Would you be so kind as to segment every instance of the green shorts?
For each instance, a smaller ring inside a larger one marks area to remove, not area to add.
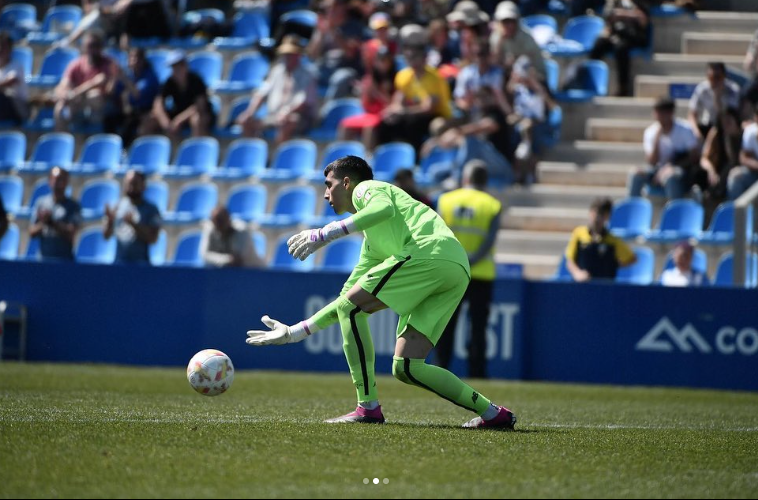
[[[393,256],[371,269],[358,280],[357,284],[363,289],[377,298],[400,316],[397,331],[397,338],[404,334],[408,325],[412,326],[436,345],[469,286],[470,279],[464,267],[457,263],[445,260],[414,260],[410,257],[400,260]]]

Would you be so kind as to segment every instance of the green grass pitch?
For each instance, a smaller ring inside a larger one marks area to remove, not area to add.
[[[378,380],[387,422],[386,426],[325,425],[320,420],[352,410],[355,395],[348,374],[323,375],[264,372],[238,372],[230,392],[210,399],[191,391],[182,368],[155,369],[93,365],[1,363],[0,371],[0,497],[127,497],[228,498],[233,497],[332,498],[437,497],[480,498],[570,497],[593,498],[758,498],[758,393],[491,381],[475,381],[473,385],[489,397],[512,408],[519,418],[516,432],[477,431],[457,428],[472,415],[424,391],[383,376]]]

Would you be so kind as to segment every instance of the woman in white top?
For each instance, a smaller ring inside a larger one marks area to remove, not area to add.
[[[25,80],[26,75],[22,64],[11,60],[13,42],[7,32],[0,32],[0,121],[10,121],[19,126],[28,116],[28,92]]]

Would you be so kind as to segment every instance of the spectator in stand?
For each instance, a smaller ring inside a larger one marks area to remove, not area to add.
[[[363,63],[362,47],[367,37],[366,30],[363,24],[357,21],[349,21],[338,28],[336,39],[337,47],[324,55],[319,66],[322,77],[321,83],[327,86],[325,97],[326,101],[353,96],[354,82],[363,78],[366,70]]]
[[[654,106],[654,114],[656,122],[645,129],[643,143],[647,165],[645,169],[636,170],[630,175],[629,188],[629,197],[640,197],[645,186],[663,187],[667,199],[676,199],[685,197],[691,189],[700,158],[700,143],[695,132],[687,121],[675,117],[675,101],[668,97],[662,97],[657,100]]]
[[[427,57],[427,64],[433,67],[438,68],[445,66],[453,65],[456,59],[452,44],[449,35],[447,23],[440,19],[434,19],[429,25],[428,29],[429,33],[430,45],[429,51]]]
[[[413,170],[406,168],[401,168],[395,173],[394,180],[394,184],[403,190],[416,200],[428,206],[433,208],[433,202],[417,185],[414,176]]]
[[[541,82],[546,82],[546,70],[541,50],[532,36],[526,29],[520,26],[520,15],[519,8],[511,1],[505,1],[498,4],[495,14],[496,28],[490,36],[490,45],[497,62],[508,70],[520,56],[527,56],[538,75]]]
[[[9,222],[7,213],[4,206],[1,194],[0,197],[0,241],[7,231],[9,226]]]
[[[395,89],[394,83],[397,72],[395,58],[387,47],[381,47],[375,56],[373,65],[368,73],[364,77],[361,83],[361,100],[365,113],[363,114],[343,119],[340,124],[339,136],[343,140],[350,138],[351,133],[360,131],[364,145],[368,150],[372,150],[376,144],[376,136],[375,131],[381,120],[382,113],[386,107],[390,105]]]
[[[722,125],[710,129],[706,136],[702,151],[700,162],[701,169],[697,174],[695,182],[703,194],[703,202],[713,209],[727,198],[727,182],[728,176],[732,169],[740,165],[740,155],[742,140],[742,131],[740,127],[740,118],[738,110],[730,108],[722,121]]]
[[[740,166],[735,168],[730,171],[728,181],[728,199],[735,200],[738,198],[754,184],[758,181],[758,106],[755,109],[755,122],[746,128],[743,134],[742,146],[742,150],[740,154]]]
[[[369,26],[373,31],[375,36],[364,43],[362,49],[364,67],[369,70],[374,67],[375,58],[380,51],[383,50],[394,58],[398,52],[397,42],[390,37],[391,18],[384,12],[377,12],[372,15],[369,21]]]
[[[454,92],[455,103],[458,109],[469,115],[476,111],[474,104],[481,87],[486,86],[492,90],[503,112],[509,114],[512,110],[506,98],[504,91],[504,73],[501,67],[494,64],[488,43],[480,43],[478,48],[475,62],[463,68],[457,76]]]
[[[33,208],[32,224],[30,228],[30,238],[40,238],[40,254],[43,259],[66,260],[70,261],[74,260],[73,243],[82,221],[80,204],[65,195],[69,182],[69,172],[59,167],[55,167],[48,173],[48,183],[52,193],[39,199]]]
[[[208,136],[215,123],[216,117],[208,98],[208,90],[202,78],[197,74],[189,69],[185,53],[179,49],[169,54],[166,64],[172,67],[172,74],[164,84],[159,95],[155,98],[151,114],[142,122],[140,135],[163,133],[171,137],[174,142],[178,141],[181,133],[186,129],[190,130],[193,137]]]
[[[739,109],[740,92],[738,85],[726,79],[726,68],[723,62],[708,63],[707,80],[698,84],[689,101],[689,121],[695,130],[699,140],[703,141],[712,127],[717,126],[723,126],[723,121],[729,118],[727,112],[730,108]]]
[[[707,275],[701,270],[692,268],[694,248],[689,242],[684,241],[677,244],[673,251],[673,257],[674,267],[666,270],[662,273],[660,281],[662,286],[679,287],[692,287],[709,286],[709,281]]]
[[[56,103],[54,111],[56,130],[61,131],[67,131],[71,122],[80,125],[92,125],[99,126],[103,123],[105,108],[113,93],[118,71],[118,64],[103,53],[104,39],[103,33],[95,29],[86,33],[83,40],[83,55],[71,62],[66,69],[62,79],[55,90]]]
[[[264,83],[254,94],[247,109],[238,117],[237,122],[243,126],[243,135],[247,137],[259,137],[265,128],[272,127],[276,129],[275,141],[277,145],[305,132],[310,128],[317,113],[317,100],[316,79],[309,69],[302,64],[302,48],[298,42],[298,37],[286,36],[277,51],[280,60],[274,65]],[[262,119],[257,118],[256,114],[264,101],[267,106],[267,115]]]
[[[595,200],[591,205],[588,225],[577,227],[573,232],[565,253],[567,267],[575,282],[584,282],[597,279],[615,280],[619,267],[630,266],[636,262],[636,255],[629,246],[620,239],[610,234],[607,226],[612,210],[612,201],[606,198]]]
[[[126,175],[123,182],[125,195],[119,202],[115,208],[106,207],[105,223],[103,233],[105,239],[110,239],[114,234],[117,239],[117,246],[116,263],[133,264],[150,264],[149,253],[149,246],[155,243],[158,239],[162,221],[158,208],[144,198],[147,180],[145,174],[131,169]]]
[[[446,17],[448,23],[455,27],[458,35],[457,41],[458,45],[457,53],[459,60],[456,66],[461,68],[473,63],[476,61],[479,48],[482,39],[486,39],[489,35],[489,31],[488,27],[490,16],[481,10],[475,1],[465,0],[456,4],[455,10]],[[458,76],[450,71],[444,75],[448,77]]]
[[[741,100],[742,105],[741,110],[742,114],[745,118],[752,117],[752,111],[758,103],[758,29],[754,35],[748,48],[743,65],[745,72],[747,72],[751,79],[750,83],[742,89]]]
[[[649,22],[650,24],[649,8],[643,0],[607,0],[604,10],[606,25],[605,32],[596,41],[590,55],[591,59],[601,59],[609,52],[613,52],[616,60],[618,91],[619,96],[632,96],[631,65],[630,53],[633,48],[646,46],[648,42]]]
[[[382,121],[377,128],[377,135],[380,145],[398,139],[412,144],[417,151],[421,148],[424,138],[428,134],[430,122],[436,117],[450,118],[452,114],[450,99],[450,87],[435,69],[426,64],[425,34],[416,31],[403,42],[404,46],[403,51],[409,66],[398,72],[395,82],[396,89],[392,102],[383,112]]]
[[[160,88],[160,84],[156,75],[142,48],[134,48],[129,51],[128,71],[119,70],[115,97],[120,102],[112,107],[116,111],[105,116],[104,129],[105,133],[115,133],[122,136],[124,147],[128,148],[135,138],[139,125],[150,113]]]
[[[224,206],[214,208],[210,220],[204,226],[200,246],[200,251],[204,262],[207,267],[264,267],[264,264],[253,247],[251,236],[243,227],[237,227],[231,218],[228,210]]]
[[[0,32],[0,122],[10,122],[17,126],[22,124],[29,116],[28,90],[26,85],[24,68],[20,63],[11,60],[13,45],[13,40],[7,32]]]

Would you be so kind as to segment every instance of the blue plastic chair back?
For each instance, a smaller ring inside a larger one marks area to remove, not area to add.
[[[96,180],[86,184],[83,189],[81,195],[80,203],[82,210],[82,217],[86,220],[95,220],[101,218],[105,213],[105,209],[106,205],[112,208],[116,206],[119,200],[120,193],[119,184],[114,180]]]
[[[33,163],[47,164],[48,168],[55,166],[59,166],[65,168],[69,168],[73,160],[74,148],[75,143],[74,138],[71,134],[64,132],[52,133],[44,135],[40,138],[35,146],[31,161]]]
[[[107,240],[103,238],[102,227],[95,227],[82,231],[75,253],[75,260],[80,263],[101,264],[112,264],[115,260],[117,248],[117,241],[114,236]]]
[[[164,265],[166,261],[167,245],[167,234],[165,230],[160,230],[157,242],[149,246],[149,257],[150,263],[154,266],[160,266]]]
[[[362,245],[362,240],[358,238],[352,237],[341,239],[330,244],[326,249],[321,269],[325,271],[330,271],[350,273],[354,269],[358,262],[360,257]]]
[[[11,55],[11,61],[18,63],[24,68],[24,78],[28,77],[32,75],[33,67],[33,51],[30,47],[22,46],[17,46],[13,48]]]
[[[614,205],[609,224],[610,231],[617,236],[626,239],[632,239],[645,234],[650,230],[652,221],[653,211],[651,202],[645,198],[628,198],[619,202]]]
[[[555,273],[551,279],[553,281],[566,281],[570,282],[574,280],[567,266],[567,257],[563,254],[560,261]]]
[[[51,50],[46,53],[41,66],[39,76],[31,78],[30,83],[34,84],[47,85],[51,86],[55,85],[59,82],[63,75],[67,66],[79,56],[79,52],[75,49],[69,48],[57,48]]]
[[[219,151],[219,143],[214,137],[196,137],[184,140],[180,146],[177,155],[174,166],[180,169],[190,169],[194,175],[199,175],[211,172],[217,166]]]
[[[35,261],[40,260],[41,256],[40,249],[40,242],[39,238],[29,238],[26,251],[23,257],[24,260],[31,261]]]
[[[121,68],[126,70],[128,67],[128,53],[125,51],[117,47],[110,46],[110,47],[105,48],[103,52],[109,57],[113,59]]]
[[[0,171],[13,169],[17,168],[23,164],[26,152],[26,136],[20,132],[10,131],[8,132],[0,132]]]
[[[319,126],[308,135],[315,140],[328,141],[336,140],[339,124],[343,119],[364,113],[363,107],[359,99],[351,98],[344,98],[327,102],[324,106],[321,112],[321,122]]]
[[[602,17],[594,16],[580,16],[570,19],[564,27],[563,34],[564,39],[576,41],[582,45],[586,51],[590,51],[593,47],[596,41],[605,28],[605,22]]]
[[[298,24],[310,28],[315,28],[317,23],[318,17],[316,13],[310,10],[300,9],[298,10],[291,11],[282,15],[279,20],[281,24],[285,24],[289,23],[294,24]]]
[[[558,62],[552,59],[545,59],[546,78],[549,90],[554,94],[559,91],[560,67]]]
[[[85,144],[77,166],[86,169],[92,169],[99,173],[115,171],[118,167],[120,161],[122,149],[122,141],[121,137],[111,134],[99,134],[89,138]]]
[[[47,11],[43,20],[41,31],[44,33],[59,33],[64,34],[69,33],[74,30],[82,19],[82,10],[79,6],[73,5],[62,5],[53,7]]]
[[[660,232],[671,232],[677,235],[677,239],[697,238],[702,230],[704,213],[702,205],[693,200],[673,200],[667,204],[661,217],[661,221],[659,227]]]
[[[169,198],[170,194],[168,184],[163,181],[150,180],[148,182],[143,196],[148,201],[156,206],[161,214],[165,213],[168,208]]]
[[[267,240],[266,235],[258,231],[254,231],[251,236],[254,248],[257,254],[262,260],[266,260],[267,248]]]
[[[136,140],[131,146],[128,163],[128,167],[143,172],[148,176],[157,173],[163,172],[168,164],[170,158],[171,144],[167,137],[159,135],[142,137]]]
[[[315,169],[317,158],[317,148],[316,144],[309,140],[291,140],[282,144],[276,152],[270,168],[275,171],[287,171],[298,177],[306,174]]]
[[[265,170],[268,156],[268,145],[263,139],[237,139],[231,143],[227,149],[227,153],[222,165],[222,169],[235,169],[241,171],[246,176],[256,175]]]
[[[210,8],[200,9],[186,12],[183,17],[183,22],[186,24],[191,24],[200,22],[207,19],[215,21],[222,24],[225,20],[225,15],[220,9]]]
[[[234,27],[232,37],[246,39],[251,43],[270,36],[270,28],[268,19],[260,12],[256,11],[249,11],[247,12],[241,12],[236,15],[234,19]]]
[[[172,74],[172,69],[166,62],[170,51],[163,49],[149,51],[146,56],[147,61],[149,62],[160,83],[164,83]]]
[[[285,188],[279,194],[274,211],[275,215],[285,215],[290,216],[297,220],[301,221],[314,214],[316,202],[315,193],[310,187],[299,187]]]
[[[288,253],[287,241],[288,237],[286,236],[281,239],[277,245],[271,267],[276,270],[285,270],[301,272],[307,272],[313,270],[315,266],[315,255],[312,255],[303,261],[294,258]]]
[[[696,248],[693,254],[692,269],[703,273],[707,273],[708,267],[708,258],[706,253],[702,249]],[[665,271],[675,267],[673,256],[673,251],[667,255],[663,270]]]
[[[355,141],[338,141],[329,144],[323,154],[323,158],[320,165],[320,169],[322,172],[325,167],[336,160],[349,155],[365,158],[366,152],[364,145],[362,143]]]
[[[385,181],[391,181],[397,171],[403,168],[413,168],[416,163],[416,156],[414,148],[410,144],[399,142],[392,142],[378,147],[375,151],[372,162],[375,178]]]
[[[190,231],[182,234],[179,238],[172,264],[173,266],[196,267],[201,267],[203,264],[200,251],[200,245],[202,234],[200,231]]]
[[[262,185],[246,185],[233,188],[230,192],[227,207],[232,218],[240,219],[246,222],[250,222],[258,219],[265,213],[267,198],[267,190]]]
[[[270,67],[268,60],[259,53],[255,52],[256,53],[242,54],[235,56],[230,73],[229,81],[242,84],[238,90],[247,90],[259,87],[265,79],[269,71]]]
[[[198,74],[203,80],[209,89],[214,88],[221,78],[223,66],[223,58],[220,53],[213,51],[194,52],[188,56],[188,63],[190,70]]]
[[[18,226],[14,223],[10,223],[7,231],[0,240],[0,260],[16,260],[19,254],[20,232]]]
[[[24,186],[23,180],[17,176],[0,176],[0,198],[2,200],[5,210],[10,213],[15,214],[21,206],[23,197]]]
[[[733,286],[734,282],[733,277],[733,264],[734,256],[732,251],[722,256],[718,264],[713,284],[717,286]],[[750,288],[758,286],[758,254],[753,253],[746,256],[746,286]]]
[[[216,186],[213,184],[198,183],[186,186],[181,190],[177,204],[177,212],[185,212],[190,213],[195,220],[207,220],[210,216],[211,212],[218,202],[218,192]]]
[[[637,257],[637,262],[630,266],[619,268],[615,282],[620,283],[643,285],[653,284],[655,268],[655,256],[652,249],[645,247],[640,247],[633,249]]]
[[[17,28],[27,28],[36,24],[36,8],[34,5],[22,3],[6,5],[0,13],[0,30],[5,30],[13,32]]]

